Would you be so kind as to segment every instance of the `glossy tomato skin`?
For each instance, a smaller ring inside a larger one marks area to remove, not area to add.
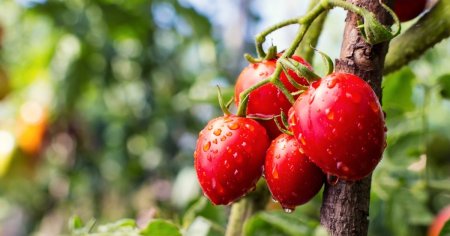
[[[426,5],[426,0],[396,0],[394,4],[393,10],[397,15],[400,21],[403,22],[408,21],[416,17],[422,13],[425,9]]]
[[[312,161],[326,173],[347,180],[358,180],[370,174],[379,162],[382,156],[386,143],[384,115],[377,97],[369,85],[360,78],[352,74],[334,73],[310,85],[309,89],[297,99],[289,115],[289,124],[294,134],[305,153]]]
[[[264,165],[265,176],[269,188],[274,199],[278,201],[286,209],[293,209],[297,206],[305,203],[312,199],[319,191],[323,184],[325,177],[322,171],[309,160],[307,156],[301,153],[299,144],[293,135],[282,134],[273,140],[266,154],[265,167]]]
[[[269,140],[265,129],[257,122],[251,119],[234,116],[223,116],[210,121],[200,133],[194,154],[194,163],[200,185],[205,195],[215,204],[226,205],[238,199],[255,187],[256,183],[261,176],[266,151],[269,145]]]
[[[287,112],[292,105],[278,88],[272,84],[267,84],[262,86],[251,93],[248,100],[248,104],[246,114],[249,115],[261,117],[274,117],[272,116],[280,115],[281,111]],[[237,80],[235,88],[235,103],[237,107],[240,101],[239,97],[240,93],[262,80],[268,78],[275,70],[277,58],[271,60],[267,60],[260,63],[254,63],[247,66],[240,74]],[[267,130],[270,138],[273,139],[277,137],[281,133],[273,120],[259,121]],[[280,78],[281,81],[291,93],[297,90],[289,81],[287,77],[284,73],[281,73]],[[296,75],[293,71],[289,71],[289,75],[297,82],[303,85],[307,85],[308,84],[306,80]],[[297,56],[292,56],[293,59],[305,65],[310,69],[312,69],[310,65],[303,59]]]

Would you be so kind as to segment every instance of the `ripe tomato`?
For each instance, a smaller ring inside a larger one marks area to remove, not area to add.
[[[272,84],[267,84],[255,90],[249,96],[246,114],[262,117],[272,117],[278,115],[282,112],[280,111],[287,112],[292,105],[278,88]],[[248,65],[240,74],[237,80],[235,88],[235,104],[238,105],[240,100],[239,97],[240,93],[262,80],[268,78],[275,70],[277,58],[261,62]],[[271,139],[276,138],[281,133],[273,120],[259,121],[266,129]],[[280,79],[281,81],[291,93],[297,90],[289,81],[285,74],[281,72]],[[293,71],[289,71],[289,75],[298,83],[304,85],[308,84],[306,80],[296,75]],[[312,69],[310,65],[303,59],[297,56],[293,56],[292,58]]]
[[[323,184],[325,177],[322,171],[309,160],[308,157],[300,152],[300,147],[295,137],[285,134],[280,134],[271,144],[267,152],[264,169],[268,186],[275,200],[279,201],[283,208],[288,211],[293,209],[298,205],[304,204],[314,197],[321,188]]]
[[[396,0],[393,9],[394,11],[397,15],[400,21],[403,22],[408,21],[416,17],[424,11],[426,6],[426,0]]]
[[[384,115],[377,97],[369,85],[360,78],[352,74],[338,73],[333,73],[322,79],[313,83],[308,90],[297,99],[289,115],[289,124],[294,134],[305,153],[312,161],[326,173],[347,180],[357,180],[369,175],[374,169],[380,160],[386,143]]]
[[[257,181],[261,177],[265,154],[269,144],[269,140],[265,129],[257,122],[251,119],[234,116],[223,116],[210,121],[200,133],[194,154],[194,161],[197,174],[201,187],[206,196],[215,204],[228,204],[243,196],[249,191],[255,187]]]

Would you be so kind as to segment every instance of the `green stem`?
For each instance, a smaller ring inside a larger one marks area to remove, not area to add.
[[[265,42],[266,38],[266,36],[275,31],[286,26],[299,23],[298,18],[292,18],[294,19],[289,19],[274,25],[264,30],[258,34],[255,38],[256,49],[258,54],[260,58],[264,58],[266,55],[263,48],[263,43]]]
[[[253,91],[262,86],[269,83],[271,81],[270,76],[269,78],[262,80],[240,93],[239,98],[239,106],[237,112],[237,116],[244,117],[245,117],[247,104],[249,94]]]
[[[314,59],[314,55],[315,55],[314,51],[311,47],[316,47],[323,28],[323,26],[327,17],[329,11],[325,11],[313,22],[296,51],[295,54],[300,56],[310,63],[312,64]],[[321,0],[311,0],[308,9],[308,11],[312,10],[320,1]]]
[[[234,203],[232,206],[226,231],[225,236],[241,236],[242,234],[243,224],[244,226],[245,221],[253,210],[253,205],[251,201],[252,200],[247,198],[243,198],[238,202]]]

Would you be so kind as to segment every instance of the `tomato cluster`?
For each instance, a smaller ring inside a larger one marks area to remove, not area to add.
[[[306,203],[318,193],[328,176],[349,181],[358,180],[367,176],[372,172],[380,160],[386,144],[384,115],[377,97],[369,85],[362,79],[352,74],[334,73],[314,81],[308,80],[300,76],[298,72],[287,70],[288,75],[280,73],[279,80],[289,92],[295,94],[296,102],[292,105],[279,88],[269,83],[250,91],[247,102],[246,115],[252,118],[227,115],[211,120],[200,133],[194,155],[198,179],[205,195],[215,204],[228,204],[241,198],[254,188],[263,173],[274,200],[279,201],[283,208],[289,211],[302,204]],[[257,83],[271,76],[277,65],[277,58],[256,63],[252,63],[241,72],[235,86],[235,95],[236,105],[240,105],[240,94]],[[300,57],[295,56],[289,60],[298,62],[311,69],[310,65]],[[308,89],[301,91],[291,84],[292,80]],[[281,128],[279,124],[284,124],[288,127]]]

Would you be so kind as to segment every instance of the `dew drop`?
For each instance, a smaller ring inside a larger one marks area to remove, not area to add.
[[[326,149],[326,150],[329,155],[332,155],[333,154],[331,149],[329,148]]]
[[[302,147],[299,147],[298,149],[301,154],[304,154],[304,151]]]
[[[227,131],[226,136],[232,136],[232,132],[228,132]]]
[[[240,145],[243,147],[244,147],[248,144],[245,142],[244,142]]]
[[[279,154],[278,153],[275,157],[276,159],[280,159],[281,155]]]
[[[331,175],[328,174],[327,177],[327,182],[328,184],[333,186],[337,184],[339,180],[339,178],[337,176]]]
[[[346,165],[341,162],[337,162],[337,169],[342,170],[344,172],[348,172],[349,170],[349,169]]]
[[[202,148],[204,152],[208,151],[209,150],[211,146],[211,142],[208,141],[206,144],[204,144]]]
[[[218,150],[216,149],[211,151],[215,154],[219,153],[218,152]]]
[[[299,138],[302,145],[306,145],[306,141],[302,134],[300,134],[300,138]]]
[[[345,96],[350,99],[353,101],[351,102],[358,103],[361,101],[361,97],[360,94],[356,93],[353,94],[346,92]]]
[[[276,203],[278,203],[278,199],[277,201],[272,195],[272,201]]]
[[[380,109],[377,103],[376,102],[372,102],[369,104],[371,108],[374,113],[378,113]]]
[[[220,140],[223,141],[227,140],[226,139],[226,136],[222,136]]]
[[[219,143],[218,142],[217,138],[216,140],[215,138],[212,142],[215,144]]]
[[[272,171],[272,175],[274,179],[278,179],[279,178],[279,174],[276,167],[274,167]]]
[[[233,152],[233,158],[237,158],[238,154],[236,151],[234,154]]]
[[[357,126],[359,130],[362,130],[363,129],[363,125],[362,124],[358,122]]]
[[[235,169],[234,173],[232,173],[236,176],[239,172],[238,169]]]
[[[211,130],[213,129],[213,125],[209,125],[211,126],[207,126],[209,127],[206,129]]]
[[[334,112],[332,112],[328,107],[326,110],[325,108],[325,113],[327,117],[327,119],[332,120],[334,119]]]
[[[327,87],[331,89],[331,88],[335,87],[335,86],[337,82],[337,80],[333,79],[331,79],[327,81]]]
[[[223,132],[222,131],[220,128],[213,131],[213,133],[214,135],[219,136],[221,136],[219,135]]]
[[[293,208],[289,206],[282,206],[284,211],[284,212],[289,214],[294,212],[294,208]]]
[[[229,124],[227,125],[229,129],[234,130],[236,130],[240,128],[240,125],[237,123],[231,123],[233,124]]]

